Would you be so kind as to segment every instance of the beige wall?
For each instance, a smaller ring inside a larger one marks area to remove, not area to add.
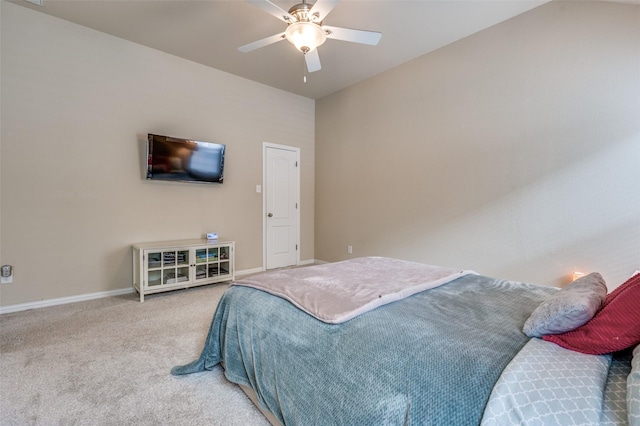
[[[262,141],[300,147],[302,168],[301,231],[301,260],[314,258],[314,101],[249,81],[2,1],[1,26],[2,53],[1,74],[1,262],[15,266],[14,283],[0,286],[0,302],[2,306],[123,289],[132,286],[131,243],[172,239],[199,238],[209,231],[217,231],[222,238],[236,240],[236,266],[239,271],[262,267],[262,195],[255,192],[255,186],[262,183]],[[217,142],[227,144],[225,182],[222,186],[150,182],[143,179],[144,141],[148,132]]]
[[[366,255],[383,255],[457,268],[473,269],[485,275],[553,285],[564,284],[573,270],[602,272],[610,288],[616,287],[640,266],[640,6],[584,2],[552,2],[316,102],[316,259],[331,261]],[[347,245],[353,245],[353,255],[347,255]]]

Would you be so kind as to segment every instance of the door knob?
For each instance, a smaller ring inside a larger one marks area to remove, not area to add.
[[[273,217],[273,214],[272,213],[268,213],[267,217],[268,216],[269,217]]]

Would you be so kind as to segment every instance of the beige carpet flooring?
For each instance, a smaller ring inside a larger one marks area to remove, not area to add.
[[[135,294],[0,315],[0,425],[269,425],[266,420],[237,386],[227,381],[221,368],[217,367],[212,371],[177,377],[169,375],[171,367],[195,360],[202,349],[208,328],[219,299],[228,285],[218,284],[145,297],[145,302],[141,304]]]

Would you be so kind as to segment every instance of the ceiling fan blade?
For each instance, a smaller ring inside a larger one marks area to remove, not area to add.
[[[319,22],[320,21],[324,20],[329,13],[330,13],[340,0],[317,0],[310,10],[309,14],[312,15],[317,14]]]
[[[315,49],[304,55],[307,68],[307,69],[309,73],[318,71],[322,68],[321,67],[318,51],[319,50]]]
[[[279,34],[273,35],[265,38],[245,45],[238,48],[239,51],[243,53],[247,53],[257,49],[277,42],[285,39],[286,37],[284,32]]]
[[[296,18],[292,15],[275,4],[268,0],[246,0],[247,2],[252,4],[258,7],[277,18],[287,23],[295,22]]]
[[[369,31],[327,26],[322,26],[322,29],[325,30],[327,39],[328,38],[370,45],[377,45],[382,35],[380,32]]]

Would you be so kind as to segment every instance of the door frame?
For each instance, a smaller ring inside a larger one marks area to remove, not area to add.
[[[295,152],[297,164],[296,171],[296,194],[298,206],[295,213],[296,245],[297,245],[296,256],[296,265],[300,264],[301,253],[300,236],[300,213],[301,209],[300,184],[300,172],[301,168],[300,153],[300,148],[298,147],[284,145],[267,142],[263,142],[262,152],[263,164],[262,191],[262,216],[263,238],[263,264],[262,269],[267,271],[267,181],[267,149],[280,149]]]

